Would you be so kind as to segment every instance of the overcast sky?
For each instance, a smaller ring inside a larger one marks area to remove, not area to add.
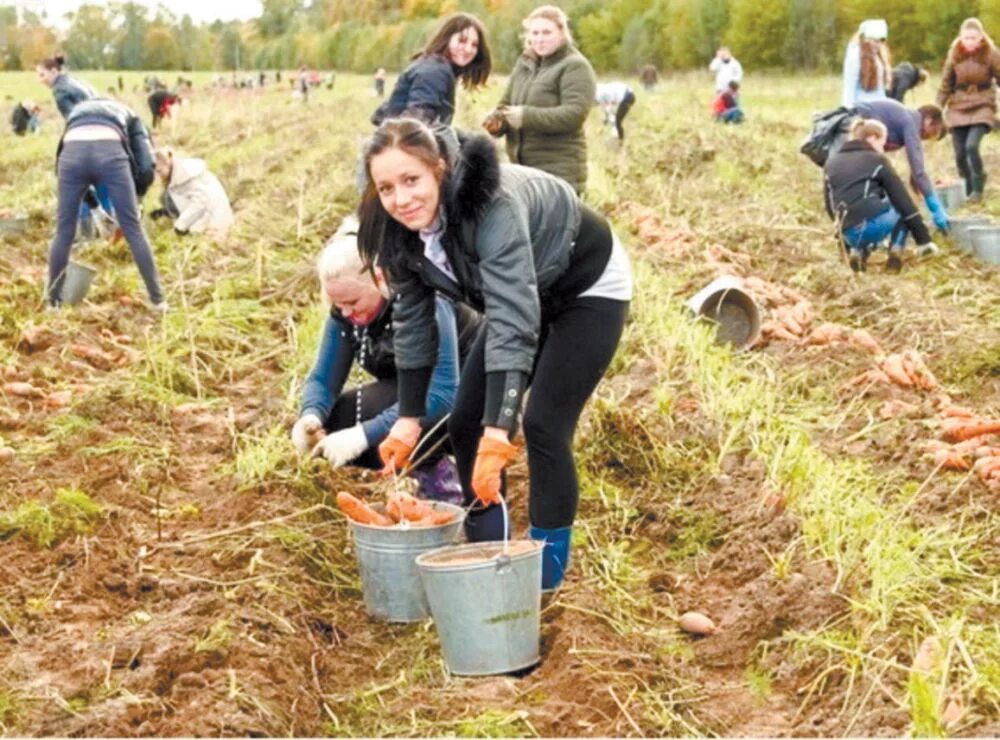
[[[161,3],[180,19],[186,14],[190,15],[196,23],[213,21],[217,19],[227,20],[238,19],[243,20],[259,16],[261,12],[261,4],[259,0],[169,0],[159,3],[154,0],[136,0],[141,4],[150,8],[150,17],[154,16],[156,6]],[[66,13],[75,11],[83,2],[78,0],[27,0],[24,7],[44,9],[47,14],[49,22],[58,25],[62,25],[62,18]],[[92,4],[107,5],[106,0],[86,0]],[[13,0],[0,0],[0,5],[9,5],[14,4]]]

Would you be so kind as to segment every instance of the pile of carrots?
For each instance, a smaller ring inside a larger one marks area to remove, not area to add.
[[[918,390],[931,391],[938,388],[938,381],[934,375],[927,366],[920,354],[914,350],[910,349],[899,353],[890,354],[882,359],[878,367],[864,372],[849,381],[849,385],[893,384],[905,388],[913,388]]]
[[[341,510],[353,521],[363,524],[382,527],[392,527],[397,525],[412,526],[439,526],[450,523],[455,520],[455,513],[448,511],[438,511],[429,503],[402,491],[395,490],[388,493],[384,514],[360,499],[346,492],[337,493],[336,501]]]
[[[925,450],[933,456],[935,465],[947,470],[965,471],[972,470],[991,491],[1000,492],[1000,450],[992,436],[1000,434],[1000,419],[983,418],[970,409],[953,404],[948,396],[942,395],[937,400],[941,440],[932,440],[926,443]]]

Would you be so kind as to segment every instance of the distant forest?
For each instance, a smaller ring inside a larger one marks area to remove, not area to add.
[[[540,2],[533,0],[317,0],[264,0],[261,17],[243,22],[194,23],[188,15],[178,18],[162,5],[153,13],[133,2],[115,3],[108,7],[84,4],[70,16],[68,30],[57,34],[52,20],[27,13],[19,19],[13,7],[0,7],[0,59],[5,70],[29,69],[39,60],[61,49],[71,66],[80,69],[171,70],[291,69],[300,66],[369,72],[380,66],[399,70],[421,46],[441,16],[461,9],[478,15],[487,25],[498,71],[509,69],[520,52],[521,19]],[[1000,0],[637,0],[567,0],[559,5],[569,14],[576,42],[600,72],[630,72],[647,63],[663,69],[687,69],[707,64],[719,44],[727,44],[747,68],[816,71],[836,70],[845,44],[863,18],[880,17],[889,21],[889,42],[894,60],[910,60],[937,69],[963,18],[978,15],[990,33],[1000,34]]]

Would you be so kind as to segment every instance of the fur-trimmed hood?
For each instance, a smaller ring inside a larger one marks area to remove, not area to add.
[[[988,65],[995,48],[989,37],[985,37],[980,44],[974,51],[967,51],[958,38],[952,44],[949,50],[949,58],[954,64],[969,59],[973,59],[984,65]]]
[[[450,171],[442,187],[442,204],[448,224],[477,222],[499,188],[500,184],[500,165],[495,144],[491,138],[483,134],[462,132],[455,133],[450,129],[442,129],[435,132]]]

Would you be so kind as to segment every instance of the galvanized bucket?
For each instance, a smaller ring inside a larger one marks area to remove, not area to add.
[[[942,204],[946,209],[951,210],[957,209],[964,205],[966,201],[965,183],[963,179],[957,182],[937,187],[937,192]]]
[[[64,304],[73,305],[79,304],[86,296],[97,273],[96,268],[76,262],[70,261],[65,270],[61,293],[61,300]]]
[[[416,561],[439,636],[445,662],[450,672],[457,675],[478,676],[508,673],[530,667],[540,661],[540,626],[543,541],[519,540],[511,542],[482,542],[442,548],[419,556]]]
[[[723,276],[715,280],[696,294],[686,303],[696,317],[703,317],[717,323],[716,343],[728,343],[739,349],[744,349],[753,345],[759,337],[761,324],[760,309],[750,294],[745,289],[741,279],[730,276]]]
[[[973,253],[973,246],[971,238],[970,229],[976,227],[988,226],[990,223],[990,219],[983,216],[958,216],[950,219],[952,237],[957,246],[962,250],[969,253]]]
[[[440,502],[429,502],[436,511],[448,511],[456,514],[453,521],[440,526],[378,527],[350,521],[354,540],[366,611],[374,618],[390,622],[408,623],[425,619],[430,613],[415,560],[418,555],[454,542],[459,533],[464,517],[464,510],[460,507]]]
[[[1000,227],[995,226],[970,227],[969,232],[972,240],[975,254],[980,260],[993,265],[1000,265]]]

